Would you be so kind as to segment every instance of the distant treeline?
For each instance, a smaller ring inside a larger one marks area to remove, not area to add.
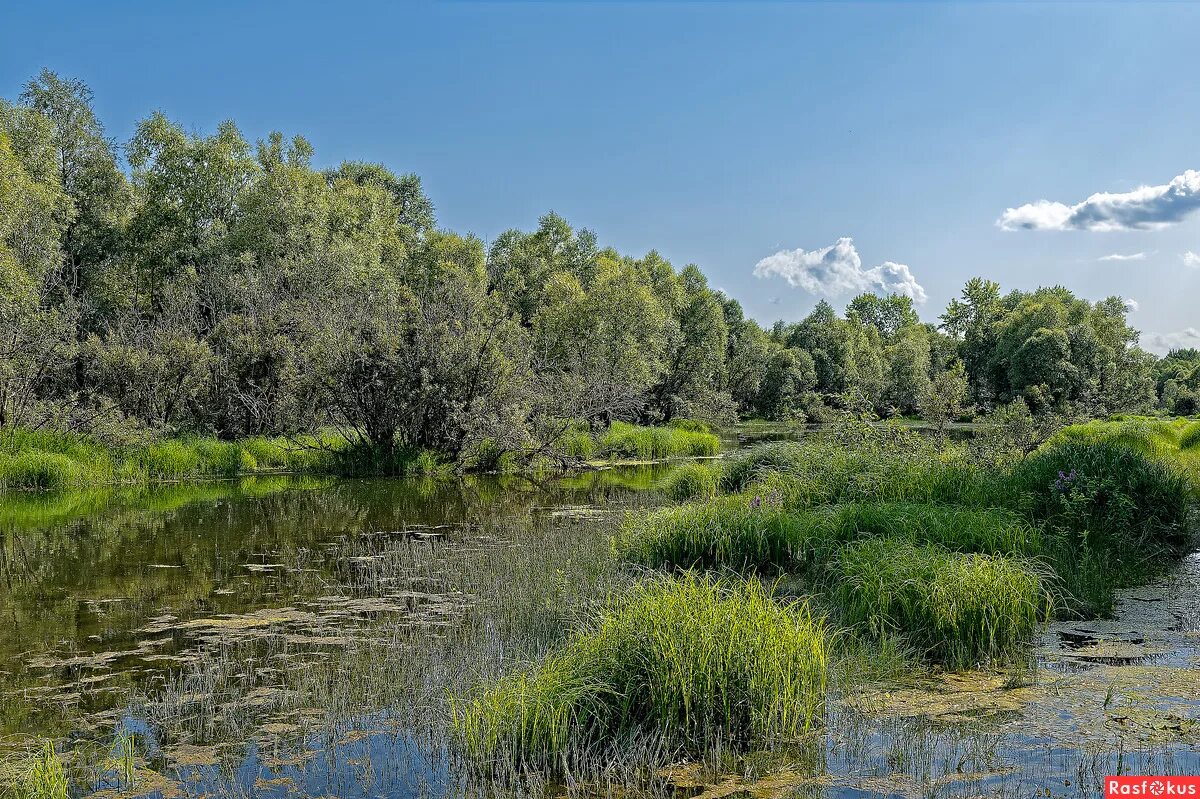
[[[338,427],[381,447],[419,447],[457,456],[483,446],[510,452],[537,452],[583,421],[599,428],[617,419],[650,424],[682,417],[720,423],[741,416],[818,419],[832,407],[940,417],[1021,400],[1031,408],[1094,415],[1162,406],[1176,412],[1196,411],[1199,353],[1180,351],[1161,361],[1137,348],[1119,297],[1089,304],[1062,287],[1003,294],[994,282],[973,279],[936,325],[921,323],[908,298],[861,295],[840,316],[824,301],[802,322],[762,328],[691,265],[678,270],[656,253],[624,256],[551,212],[533,232],[506,231],[486,248],[479,239],[436,228],[433,206],[415,175],[396,175],[378,164],[347,162],[334,169],[315,169],[308,141],[274,134],[252,146],[230,121],[208,136],[191,134],[159,113],[144,120],[121,147],[104,136],[85,84],[44,71],[13,103],[0,101],[0,426],[80,430],[104,437],[188,432],[228,439]]]

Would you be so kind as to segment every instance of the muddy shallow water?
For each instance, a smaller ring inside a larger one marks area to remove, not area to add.
[[[449,694],[534,658],[564,635],[597,597],[622,585],[610,567],[608,537],[624,512],[662,502],[649,488],[669,465],[608,470],[545,483],[493,478],[443,483],[393,480],[333,481],[282,478],[60,496],[5,498],[0,511],[0,747],[19,748],[37,734],[69,744],[80,780],[100,796],[497,796],[499,786],[477,778],[455,755],[447,731]],[[563,787],[512,774],[506,791],[515,795],[834,797],[887,796],[1096,796],[1107,773],[1200,773],[1200,556],[1193,556],[1162,581],[1124,593],[1112,620],[1051,624],[1037,644],[1036,666],[1016,672],[917,673],[892,682],[834,690],[819,738],[714,766],[681,763],[642,778],[637,789],[620,787],[621,773]]]

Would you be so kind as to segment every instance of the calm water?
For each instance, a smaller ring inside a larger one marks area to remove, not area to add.
[[[448,733],[449,694],[531,660],[564,635],[596,599],[624,584],[609,559],[608,537],[624,513],[663,502],[651,487],[670,466],[610,470],[540,484],[520,479],[324,481],[288,478],[39,497],[5,497],[0,509],[0,745],[19,746],[33,734],[68,742],[86,783],[106,795],[403,797],[498,794],[455,757]],[[844,682],[831,698],[825,733],[793,751],[752,757],[716,770],[685,764],[651,777],[632,794],[601,780],[569,788],[578,795],[734,796],[1094,796],[1104,773],[1200,773],[1200,561],[1194,557],[1163,582],[1127,593],[1114,620],[1052,626],[1038,645],[1038,667],[1026,674],[917,675],[893,685],[867,687]],[[568,788],[517,779],[513,794],[563,793]],[[133,780],[117,764],[128,749]]]

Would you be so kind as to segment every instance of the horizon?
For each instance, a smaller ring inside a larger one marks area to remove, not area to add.
[[[1062,284],[1088,300],[1123,297],[1143,347],[1156,353],[1200,343],[1188,299],[1200,282],[1200,175],[1193,142],[1200,109],[1188,99],[1188,42],[1200,9],[1188,6],[824,5],[599,4],[420,3],[397,8],[373,5],[348,22],[336,10],[301,4],[285,19],[266,6],[217,5],[201,10],[152,7],[118,21],[83,3],[12,10],[0,38],[1,96],[11,99],[44,67],[88,83],[107,134],[123,145],[137,121],[158,109],[188,130],[208,133],[230,118],[252,142],[275,130],[312,141],[317,167],[364,159],[420,176],[442,226],[491,240],[508,228],[531,230],[551,210],[623,253],[659,252],[679,269],[690,262],[762,324],[798,321],[824,298],[840,310],[860,290],[911,295],[924,321],[935,319],[971,276],[987,275],[1008,291]],[[354,46],[328,46],[329,32],[355,34]],[[1154,147],[1127,145],[1150,131]]]

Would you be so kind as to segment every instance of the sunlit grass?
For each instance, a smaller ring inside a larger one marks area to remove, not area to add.
[[[673,469],[659,484],[660,490],[669,498],[676,501],[683,501],[701,499],[710,499],[717,494],[717,473],[713,468],[701,463],[686,463]]]
[[[641,583],[608,607],[592,627],[573,636],[534,667],[501,679],[456,707],[454,724],[465,749],[480,759],[503,758],[540,766],[560,766],[570,753],[644,734],[659,736],[689,752],[699,752],[714,741],[769,744],[773,739],[798,735],[820,724],[825,700],[828,656],[825,624],[802,604],[778,604],[758,582],[723,583],[692,575],[677,579],[654,579]]]
[[[1005,556],[955,553],[936,545],[920,545],[888,539],[872,539],[845,546],[829,567],[832,595],[840,610],[843,623],[866,630],[872,636],[898,635],[929,657],[957,668],[971,667],[982,662],[1010,660],[1022,656],[1038,627],[1048,617],[1051,597],[1040,571],[1018,559]]]

